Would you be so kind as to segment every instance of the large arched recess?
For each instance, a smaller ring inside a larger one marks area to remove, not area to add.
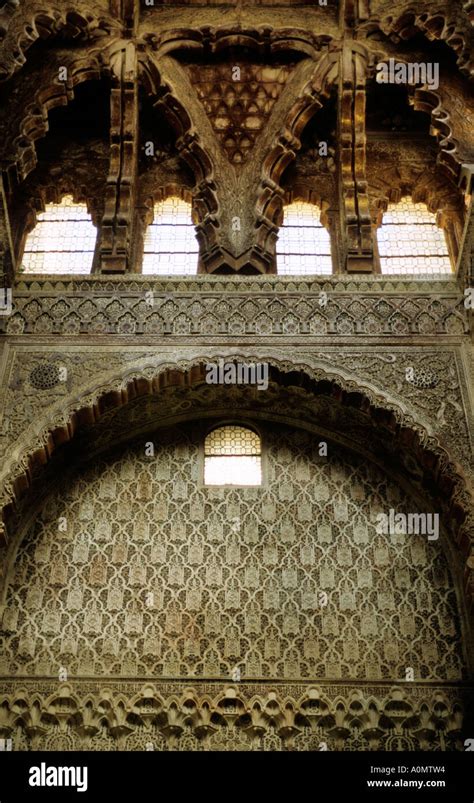
[[[472,498],[461,468],[454,463],[427,426],[417,421],[385,395],[329,370],[311,369],[307,366],[268,359],[271,377],[266,391],[249,386],[207,385],[205,365],[217,357],[207,354],[192,361],[153,363],[114,377],[74,397],[30,428],[31,444],[36,443],[41,432],[44,445],[13,456],[4,480],[3,512],[6,525],[5,542],[1,550],[3,598],[21,541],[45,500],[62,478],[110,447],[175,423],[237,414],[240,420],[273,421],[308,430],[364,456],[383,469],[417,500],[420,510],[439,512],[442,525],[441,539],[455,582],[467,663],[473,668],[473,643],[470,616],[472,609]],[[234,358],[249,363],[251,354]],[[253,362],[266,360],[254,355]]]

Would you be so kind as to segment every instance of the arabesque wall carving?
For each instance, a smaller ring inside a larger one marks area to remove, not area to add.
[[[453,697],[449,682],[459,681],[464,673],[456,599],[440,540],[429,543],[424,536],[385,536],[376,532],[377,513],[390,506],[409,511],[414,504],[379,470],[330,443],[327,458],[319,456],[318,439],[304,432],[261,425],[260,430],[267,451],[264,488],[216,490],[199,485],[199,437],[194,426],[185,426],[156,433],[154,460],[145,455],[143,438],[84,470],[51,497],[18,552],[2,622],[5,640],[0,667],[0,675],[18,677],[13,698],[7,682],[0,682],[8,701],[0,726],[4,734],[14,733],[20,749],[26,749],[32,738],[36,749],[75,749],[85,741],[89,747],[144,749],[149,741],[158,749],[221,749],[232,742],[243,749],[316,749],[323,740],[333,749],[375,749],[398,737],[407,749],[453,747],[461,734],[462,698]],[[344,681],[355,676],[371,684],[352,692],[352,711],[337,702],[337,685],[316,691],[300,684],[313,678]],[[195,678],[205,695],[199,703],[160,701],[178,677]],[[51,689],[51,702],[19,703],[18,690],[34,674],[44,695],[49,685],[41,677],[71,678]],[[118,678],[138,677],[151,680],[142,700],[126,704],[115,699]],[[226,701],[215,704],[215,688],[204,678],[230,679],[237,666],[242,678]],[[396,676],[403,683],[407,666],[413,668],[415,683],[406,690],[385,690],[376,682]],[[91,675],[114,688],[101,699],[97,686],[92,694]],[[258,679],[264,677],[268,699],[261,703]],[[417,683],[430,680],[448,684],[428,689]]]
[[[13,738],[15,749],[304,750],[458,750],[472,733],[474,530],[472,435],[473,370],[469,297],[474,262],[472,52],[472,3],[365,0],[319,4],[158,2],[152,8],[131,0],[35,0],[25,3],[8,0],[0,10],[0,291],[12,289],[12,309],[0,305],[0,568],[2,630],[0,661],[0,738]],[[44,204],[70,193],[86,203],[98,232],[91,276],[30,276],[22,272],[22,245]],[[426,204],[446,233],[454,273],[441,277],[381,276],[376,235],[388,203],[406,196]],[[260,427],[266,447],[263,489],[210,489],[200,485],[200,439],[207,425],[227,417]],[[140,276],[143,239],[156,202],[175,194],[190,202],[200,250],[195,277]],[[278,276],[278,236],[285,205],[298,198],[317,205],[331,239],[333,276]],[[439,510],[440,541],[413,536],[386,538],[375,531],[374,517],[384,508]],[[219,358],[269,364],[269,388],[213,386],[205,383],[205,364]],[[440,61],[440,86],[381,87],[376,81],[377,63]],[[143,454],[144,440],[156,439],[157,457],[152,467]],[[326,459],[314,447],[321,439],[330,444]],[[88,109],[88,126],[77,122]]]

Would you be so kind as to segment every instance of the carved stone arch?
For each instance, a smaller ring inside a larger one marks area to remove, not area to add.
[[[468,105],[467,100],[472,92],[471,88],[466,79],[458,75],[451,75],[436,89],[430,89],[427,85],[419,87],[408,85],[408,100],[415,110],[425,112],[431,116],[431,135],[436,138],[439,150],[437,161],[443,171],[457,183],[461,179],[462,166],[471,163],[474,158],[474,135],[472,131],[472,121],[468,114]],[[413,62],[413,57],[394,52],[390,54],[399,63],[409,64]],[[372,60],[368,67],[367,83],[375,81],[376,61]],[[388,54],[379,60],[387,61]]]
[[[79,427],[97,423],[108,410],[123,407],[139,396],[158,394],[165,389],[176,385],[189,388],[205,383],[205,365],[221,356],[229,358],[228,351],[223,355],[211,352],[192,359],[176,361],[143,361],[125,374],[116,375],[112,372],[99,383],[82,388],[66,402],[62,401],[50,408],[42,421],[37,421],[29,427],[3,474],[13,498],[20,498],[29,484],[35,465],[45,465],[51,458],[56,448],[73,439]],[[450,460],[447,448],[440,442],[430,421],[420,419],[405,401],[348,371],[319,360],[311,364],[282,360],[269,354],[264,357],[270,368],[272,381],[282,387],[292,384],[317,390],[318,395],[329,395],[339,400],[349,397],[345,405],[371,411],[385,410],[384,426],[393,432],[397,427],[410,429],[417,438],[422,449],[435,449],[445,462]],[[232,358],[239,361],[264,359],[239,351]],[[460,476],[464,475],[464,470],[458,465]]]
[[[389,170],[384,174],[378,176],[371,181],[371,193],[377,197],[372,197],[374,204],[373,214],[377,226],[381,226],[383,214],[386,210],[389,203],[398,203],[404,196],[410,196],[414,203],[424,203],[432,214],[451,212],[463,219],[463,206],[459,191],[446,176],[428,176],[422,172],[415,176],[408,178],[393,170]]]
[[[67,67],[68,71],[68,81],[58,81],[52,69],[50,75],[50,80],[36,92],[33,100],[27,105],[24,113],[18,123],[18,131],[12,135],[8,150],[3,154],[2,159],[4,169],[15,176],[18,181],[23,181],[37,164],[35,141],[45,136],[48,130],[48,115],[50,110],[60,106],[67,106],[74,98],[75,89],[78,85],[90,80],[100,80],[106,73],[100,55],[96,53],[90,53],[73,60]]]
[[[305,29],[285,28],[278,28],[274,29],[269,26],[234,30],[228,27],[205,27],[190,29],[171,29],[167,31],[159,38],[153,33],[144,33],[144,40],[152,46],[159,57],[180,50],[186,50],[201,53],[205,51],[211,54],[220,53],[231,47],[244,47],[261,54],[273,54],[283,51],[292,51],[303,53],[312,58],[316,58],[318,51],[323,45],[327,45],[337,33],[336,26],[324,34],[310,33]]]
[[[464,162],[471,159],[469,148],[464,145],[462,152],[458,148],[458,142],[454,135],[454,123],[447,106],[451,101],[446,93],[441,97],[441,91],[430,90],[425,87],[408,87],[408,101],[416,111],[426,112],[431,115],[431,133],[437,140],[437,155],[428,150],[424,152],[422,144],[411,146],[413,151],[400,157],[387,155],[383,171],[379,170],[380,160],[387,150],[379,154],[377,162],[368,162],[368,170],[371,201],[371,217],[375,228],[380,226],[389,202],[398,202],[403,196],[410,195],[415,203],[421,202],[426,204],[430,212],[437,215],[437,222],[445,232],[453,265],[457,264],[466,218],[466,208],[460,179]],[[418,160],[416,167],[413,161],[415,154]],[[399,58],[402,62],[406,60],[406,56]]]
[[[256,205],[255,256],[266,268],[266,272],[276,272],[276,267],[274,257],[279,221],[281,221],[284,192],[281,186],[281,178],[285,170],[295,157],[301,146],[301,136],[305,127],[317,110],[322,108],[324,101],[329,98],[332,86],[336,83],[339,71],[339,51],[331,50],[321,56],[312,77],[293,105],[286,118],[285,123],[277,139],[263,163],[261,180],[258,188]]]
[[[195,186],[193,190],[193,208],[198,220],[196,228],[201,254],[209,253],[218,248],[216,235],[218,204],[215,184],[213,178],[213,166],[211,156],[203,147],[198,134],[194,131],[191,119],[183,104],[176,98],[171,89],[162,79],[154,54],[149,49],[139,55],[140,80],[155,107],[162,111],[167,121],[176,133],[176,147],[179,154],[191,170],[195,178]]]
[[[259,29],[232,30],[227,28],[177,31],[167,33],[165,39],[159,41],[151,34],[145,34],[144,38],[156,52],[157,59],[170,56],[179,69],[182,93],[189,79],[189,64],[179,64],[180,54],[186,46],[188,54],[195,52],[196,58],[220,57],[229,49],[246,48],[245,60],[252,62],[252,53],[257,60],[262,56],[267,56],[294,55],[298,63],[289,68],[283,80],[276,83],[273,99],[269,101],[269,110],[258,107],[257,116],[263,116],[266,122],[258,136],[245,128],[247,144],[256,163],[263,162],[289,108],[294,105],[294,97],[308,81],[313,62],[321,57],[322,48],[332,41],[332,34],[316,35],[297,30],[263,28]],[[227,109],[227,128],[218,133],[219,146],[214,152],[214,176],[220,203],[216,215],[217,236],[211,247],[200,249],[204,268],[209,272],[229,273],[233,271],[254,272],[267,272],[271,261],[255,244],[255,212],[253,206],[242,206],[240,199],[246,186],[254,198],[258,188],[259,175],[255,176],[254,164],[245,161],[236,144],[243,130],[234,138],[236,123]],[[213,124],[191,81],[188,90],[193,92],[193,106],[197,121],[201,121],[202,143],[207,146],[210,141],[215,142],[215,132],[212,128]],[[243,163],[234,162],[233,142],[239,158]],[[252,69],[259,65],[251,63]],[[216,74],[217,84],[220,77]]]
[[[170,197],[177,197],[191,205],[194,212],[194,197],[191,189],[179,185],[173,182],[154,187],[153,192],[144,199],[144,206],[143,219],[146,225],[150,225],[153,220],[154,210],[154,206]]]
[[[468,76],[472,76],[474,72],[474,66],[472,58],[473,48],[473,35],[467,14],[463,14],[460,7],[456,8],[454,4],[450,7],[446,3],[440,2],[435,4],[427,2],[420,4],[409,0],[404,3],[404,8],[394,11],[393,2],[385,2],[377,3],[377,7],[373,17],[363,24],[362,28],[369,32],[379,29],[393,40],[398,41],[407,41],[418,32],[423,32],[428,40],[444,41],[456,53],[458,66],[461,72]]]
[[[433,129],[439,144],[438,163],[458,182],[463,164],[471,161],[474,154],[474,140],[471,130],[469,135],[469,125],[467,129],[468,135],[464,140],[464,131],[459,132],[462,136],[457,135],[454,118],[450,104],[454,96],[441,95],[441,91],[432,90],[425,88],[412,88],[409,93],[415,110],[425,111],[431,115]],[[464,143],[461,147],[461,139]]]
[[[68,195],[72,196],[74,203],[81,204],[85,204],[94,226],[98,227],[100,220],[95,199],[91,198],[90,191],[90,187],[84,185],[79,187],[76,183],[72,185],[69,178],[66,173],[58,177],[58,182],[55,184],[42,185],[37,188],[34,195],[30,198],[26,205],[26,209],[25,224],[23,230],[24,239],[36,226],[38,214],[44,212],[47,204],[59,204],[64,196]]]
[[[120,33],[122,25],[105,12],[103,7],[95,6],[82,13],[71,3],[65,5],[59,0],[51,0],[47,10],[39,3],[20,4],[12,13],[7,10],[0,11],[0,34],[2,41],[0,49],[0,82],[7,80],[26,63],[28,50],[39,38],[43,40],[50,39],[60,32],[75,40],[81,37],[88,40],[99,39],[106,34]]]

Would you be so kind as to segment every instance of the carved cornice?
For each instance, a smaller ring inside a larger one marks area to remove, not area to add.
[[[267,293],[318,293],[322,291],[346,292],[351,294],[355,292],[383,294],[399,293],[404,294],[415,292],[421,294],[444,293],[455,296],[460,292],[455,278],[442,275],[427,276],[422,279],[415,275],[359,276],[336,275],[328,276],[256,276],[251,278],[231,275],[224,277],[208,275],[176,277],[178,278],[143,275],[125,276],[118,279],[97,275],[88,275],[80,276],[35,274],[35,275],[18,277],[15,283],[15,292],[40,292],[50,293],[67,291],[75,294],[99,292],[113,293],[142,292],[149,290],[157,292],[199,292],[205,290],[222,293],[248,293],[252,294]]]
[[[107,281],[106,277],[91,276],[83,279],[32,277],[19,280],[14,290],[12,315],[0,317],[0,325],[7,334],[71,334],[244,335],[266,337],[278,335],[313,336],[358,336],[369,341],[384,336],[464,335],[469,330],[462,292],[453,280],[415,281],[407,277],[373,278],[330,277],[318,279],[283,277],[225,278],[197,276],[179,280],[131,276],[125,280]],[[269,312],[269,303],[278,296],[278,305]],[[232,299],[231,304],[218,305],[219,299]],[[243,306],[252,298],[250,307]]]
[[[463,749],[464,719],[464,698],[473,692],[468,688],[447,684],[409,684],[403,686],[349,680],[337,683],[312,683],[244,681],[236,684],[209,681],[195,682],[172,680],[161,682],[119,679],[72,679],[67,682],[18,679],[0,682],[1,709],[0,732],[2,738],[24,739],[23,749],[96,749],[100,749],[213,750],[286,750],[351,749],[413,749],[417,750]],[[274,737],[270,748],[265,737]]]

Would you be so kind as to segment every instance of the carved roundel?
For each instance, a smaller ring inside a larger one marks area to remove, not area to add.
[[[29,379],[32,386],[41,390],[47,390],[57,385],[60,381],[60,371],[58,366],[52,363],[42,363],[38,365],[31,371]]]
[[[418,388],[431,389],[436,387],[439,383],[439,377],[435,371],[422,367],[418,367],[414,369],[412,377],[408,377],[408,381],[416,387]]]

